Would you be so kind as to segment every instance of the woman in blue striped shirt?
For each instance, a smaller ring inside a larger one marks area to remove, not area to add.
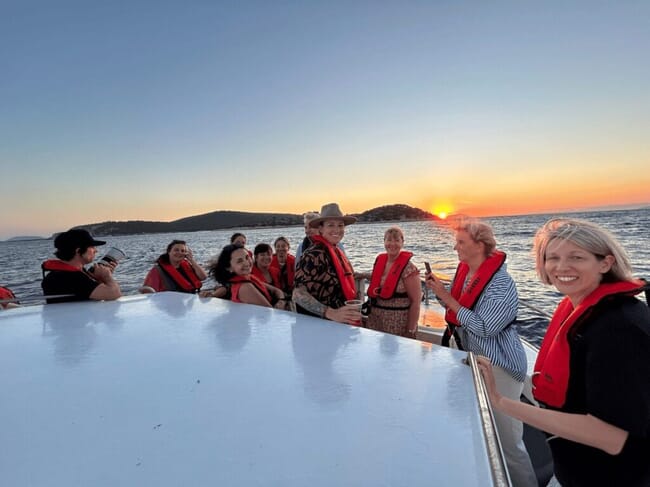
[[[429,273],[426,277],[426,284],[436,295],[447,311],[445,317],[449,327],[462,348],[480,355],[489,357],[494,367],[498,391],[505,396],[518,401],[522,391],[527,367],[525,353],[514,324],[518,307],[518,295],[514,281],[507,272],[504,253],[496,249],[496,241],[491,227],[485,223],[473,219],[460,221],[455,230],[455,249],[460,261],[449,291],[435,274]],[[523,427],[521,422],[495,411],[495,418],[511,478],[515,486],[535,486],[537,482],[531,462],[522,439]]]

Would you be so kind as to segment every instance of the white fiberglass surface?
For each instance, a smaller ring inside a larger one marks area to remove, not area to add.
[[[163,293],[108,302],[68,303],[0,312],[0,415],[3,425],[0,440],[0,484],[5,485],[158,485],[311,486],[400,485],[491,485],[470,371],[461,361],[465,354],[412,340],[270,309],[175,293]]]

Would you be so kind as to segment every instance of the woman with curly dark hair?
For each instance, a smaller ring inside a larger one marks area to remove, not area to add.
[[[229,289],[226,298],[236,302],[263,306],[285,308],[285,296],[281,290],[264,282],[252,274],[253,263],[248,250],[240,245],[231,244],[224,247],[217,259],[209,269],[210,275],[219,283]]]

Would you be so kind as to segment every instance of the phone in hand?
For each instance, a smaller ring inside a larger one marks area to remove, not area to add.
[[[432,270],[430,264],[428,262],[424,262],[424,265],[428,274],[431,274],[432,272]]]

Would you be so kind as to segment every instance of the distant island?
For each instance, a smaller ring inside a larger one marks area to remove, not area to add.
[[[17,237],[13,237],[6,240],[8,242],[22,241],[43,240],[47,239],[46,237],[34,236],[15,236]]]
[[[223,210],[184,218],[170,222],[150,221],[110,221],[80,225],[73,227],[87,229],[97,236],[118,236],[157,233],[186,232],[227,229],[287,226],[302,226],[303,219],[301,214],[279,213],[246,212]],[[441,219],[426,211],[403,204],[394,204],[377,207],[355,215],[361,223],[437,220]],[[558,213],[568,213],[577,214],[596,211],[622,211],[650,209],[647,205],[635,206],[622,205],[603,208],[588,208],[557,212],[543,213],[539,214],[554,215]],[[53,239],[57,234],[48,237],[32,236],[18,236],[7,239],[6,242]],[[455,214],[457,218],[463,214]]]
[[[184,218],[169,222],[149,221],[111,221],[81,225],[74,227],[87,229],[96,236],[113,236],[156,233],[187,232],[242,228],[270,227],[303,225],[303,218],[301,214],[278,213],[260,213],[220,210],[204,214]],[[437,220],[438,218],[429,212],[403,204],[394,204],[374,208],[358,214],[354,214],[360,222],[365,223],[388,221]]]

